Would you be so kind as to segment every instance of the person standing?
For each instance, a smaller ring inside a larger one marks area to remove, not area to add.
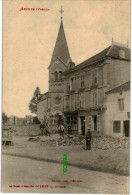
[[[42,137],[45,133],[45,124],[42,122],[40,125],[40,129]]]
[[[72,134],[72,132],[71,125],[68,125],[68,134]]]
[[[92,129],[88,128],[88,131],[85,138],[86,142],[86,150],[91,150],[91,144],[92,136],[92,132],[90,130]]]
[[[64,127],[61,123],[59,126],[60,137],[61,135],[64,136]]]

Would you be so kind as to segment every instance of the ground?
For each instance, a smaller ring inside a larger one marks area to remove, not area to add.
[[[87,169],[94,170],[111,173],[116,173],[122,175],[129,175],[129,154],[129,148],[120,149],[120,148],[112,150],[104,150],[92,147],[92,151],[86,151],[83,145],[63,146],[56,146],[46,147],[42,144],[45,142],[33,141],[28,141],[29,137],[25,136],[13,136],[13,140],[14,144],[13,146],[9,146],[3,147],[3,151],[2,149],[3,154],[14,155],[14,156],[25,157],[32,159],[37,159],[52,162],[62,163],[63,161],[63,154],[66,153],[68,154],[68,164],[74,166]],[[43,140],[57,139],[60,135],[51,135],[51,137],[43,137]]]
[[[68,172],[63,175],[62,164],[43,162],[44,161],[34,160],[36,161],[30,159],[11,156],[6,155],[2,155],[2,192],[7,193],[85,193],[108,194],[108,193],[115,194],[124,194],[129,193],[128,189],[129,183],[129,177],[125,176],[121,176],[113,174],[87,170],[71,166],[68,166]],[[79,180],[83,182],[72,182],[72,180]],[[55,187],[56,186],[66,186],[65,188]],[[60,180],[59,182],[51,182],[53,181]],[[23,187],[25,186],[34,186],[32,187]],[[45,188],[45,185],[49,186]],[[18,185],[20,187],[14,187]]]

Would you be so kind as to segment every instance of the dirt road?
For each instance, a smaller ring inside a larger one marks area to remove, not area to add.
[[[125,176],[121,176],[112,174],[80,169],[72,166],[68,166],[68,172],[63,175],[63,168],[61,164],[51,163],[40,161],[23,158],[4,155],[2,155],[2,192],[18,193],[57,193],[89,193],[104,194],[102,193],[109,194],[125,194],[129,192],[128,190],[129,182],[129,177]],[[82,182],[73,182],[70,180],[82,180]],[[56,186],[67,186],[64,188],[54,186]],[[53,182],[57,180],[61,180],[57,182]],[[33,186],[31,187],[23,187],[25,186]],[[48,188],[43,186],[48,185]],[[64,180],[68,180],[65,183]],[[21,186],[19,187],[13,187],[16,186]]]

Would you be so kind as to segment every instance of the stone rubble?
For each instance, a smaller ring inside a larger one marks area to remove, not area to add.
[[[38,136],[36,137],[32,137],[27,140],[30,141],[36,141],[41,143],[41,146],[50,147],[63,146],[67,146],[82,145],[83,148],[85,148],[85,138],[84,136],[76,135],[64,135],[64,137],[60,137],[56,139],[50,139],[46,140],[45,137]],[[123,137],[118,138],[108,137],[102,136],[104,137],[93,137],[92,142],[92,148],[95,149],[109,150],[120,149],[130,148],[130,142],[129,138]]]

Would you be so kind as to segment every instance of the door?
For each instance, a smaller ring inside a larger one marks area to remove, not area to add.
[[[81,134],[84,135],[85,135],[85,116],[81,116],[80,119],[81,117]]]
[[[97,131],[97,115],[94,116],[92,116],[93,120],[93,127],[94,129],[92,130]]]
[[[129,137],[129,120],[125,120],[127,121],[124,121],[124,136]]]

